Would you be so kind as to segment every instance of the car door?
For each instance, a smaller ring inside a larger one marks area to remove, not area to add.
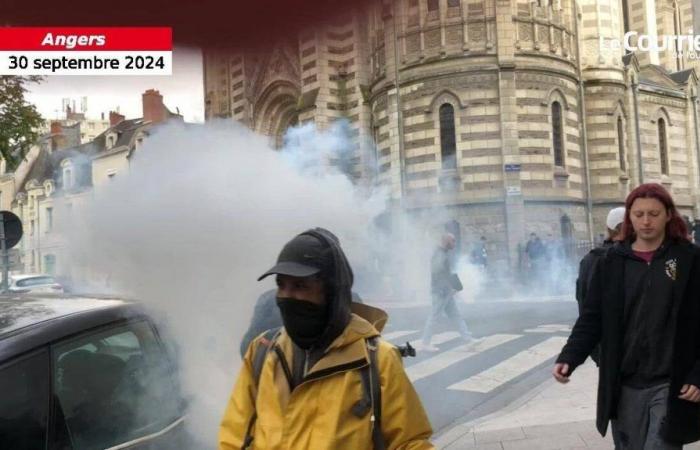
[[[0,365],[0,449],[45,449],[48,431],[49,401],[49,360],[47,348],[26,355],[22,355]]]
[[[151,323],[144,319],[113,324],[52,345],[51,352],[54,405],[53,416],[56,420],[52,449],[91,450],[116,449],[151,450],[184,448],[183,406],[175,369]]]

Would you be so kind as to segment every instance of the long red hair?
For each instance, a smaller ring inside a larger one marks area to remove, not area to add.
[[[688,241],[688,230],[685,222],[680,215],[670,194],[663,186],[657,183],[647,183],[639,186],[632,191],[628,196],[625,203],[625,217],[623,225],[623,232],[626,239],[634,236],[634,231],[630,217],[630,210],[635,200],[639,198],[652,198],[661,202],[665,207],[670,219],[666,226],[665,232],[667,239],[679,241]]]

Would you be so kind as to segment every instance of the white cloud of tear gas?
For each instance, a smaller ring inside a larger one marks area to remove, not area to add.
[[[247,328],[255,300],[259,294],[275,285],[271,277],[258,284],[256,278],[273,264],[283,244],[300,232],[319,225],[337,233],[355,272],[355,289],[367,302],[429,303],[430,257],[440,239],[444,224],[455,217],[445,207],[406,214],[381,213],[387,209],[385,192],[371,192],[350,182],[345,174],[351,168],[353,148],[346,124],[337,123],[321,133],[309,124],[291,129],[283,151],[270,150],[267,139],[236,125],[223,122],[194,127],[172,124],[157,129],[131,158],[129,173],[121,172],[105,185],[96,186],[82,203],[73,197],[71,211],[56,205],[56,227],[65,239],[68,261],[58,268],[86,290],[117,292],[139,300],[164,319],[179,348],[183,387],[192,404],[187,424],[205,448],[214,447],[218,426],[239,367],[238,341]],[[460,294],[463,300],[474,301],[484,283],[483,273],[468,264],[457,266],[466,290]]]
[[[459,276],[463,286],[463,290],[455,295],[457,299],[466,303],[472,303],[476,301],[485,300],[479,296],[483,291],[487,280],[486,269],[470,262],[469,256],[464,256],[458,260],[455,271]]]
[[[214,446],[219,423],[239,367],[239,342],[248,325],[257,295],[275,286],[272,277],[258,283],[256,278],[273,264],[282,246],[298,232],[320,225],[337,234],[355,272],[355,289],[367,302],[429,303],[430,259],[447,222],[455,218],[454,212],[442,207],[396,215],[387,207],[385,191],[368,192],[367,186],[355,186],[343,172],[350,172],[354,149],[346,123],[336,123],[323,132],[308,124],[289,130],[283,151],[271,150],[268,139],[237,125],[222,122],[196,127],[172,124],[157,129],[134,154],[129,164],[129,173],[120,172],[105,185],[97,185],[82,206],[74,197],[69,221],[58,220],[67,215],[66,209],[56,206],[56,226],[65,238],[68,262],[59,268],[86,290],[117,292],[139,300],[164,319],[179,348],[184,389],[192,404],[187,424],[206,448]],[[459,297],[465,301],[481,301],[484,273],[468,263],[456,266],[465,288]],[[472,236],[463,236],[466,262]]]
[[[428,301],[427,292],[429,252],[428,235],[415,225],[402,224],[403,241],[378,232],[374,218],[387,207],[382,192],[369,197],[359,193],[347,177],[326,165],[311,164],[327,157],[333,158],[348,145],[342,128],[331,128],[324,133],[305,126],[291,132],[287,150],[271,151],[267,140],[239,126],[221,123],[193,128],[175,124],[159,128],[131,158],[129,173],[118,173],[107,185],[94,187],[94,195],[82,204],[74,199],[69,221],[56,225],[65,238],[68,262],[60,269],[86,290],[110,290],[139,300],[165,320],[179,347],[184,390],[192,400],[188,426],[205,445],[213,446],[221,416],[237,373],[239,339],[247,328],[256,297],[274,285],[273,279],[256,282],[257,277],[273,264],[283,244],[304,229],[322,225],[338,235],[356,273],[356,290],[369,301],[385,300],[375,295]]]

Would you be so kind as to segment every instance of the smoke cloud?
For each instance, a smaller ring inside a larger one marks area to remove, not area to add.
[[[352,147],[346,124],[339,123],[322,132],[309,125],[291,129],[280,152],[271,149],[267,138],[256,135],[242,126],[222,122],[199,126],[172,124],[158,128],[131,157],[129,172],[118,173],[106,186],[95,186],[94,195],[81,202],[73,198],[71,207],[56,205],[57,227],[65,240],[68,262],[58,269],[76,284],[78,290],[116,293],[138,300],[163,321],[177,345],[184,392],[191,402],[187,425],[204,447],[214,448],[219,423],[240,365],[238,348],[258,295],[273,287],[274,280],[254,281],[273,264],[284,243],[303,230],[321,225],[337,234],[356,274],[355,290],[368,302],[429,303],[430,256],[451,216],[441,208],[408,215],[395,213],[383,191],[353,184],[347,175],[353,171]],[[479,301],[488,278],[485,270],[472,264],[466,254],[457,267],[466,290],[459,297],[464,301]]]
[[[301,231],[318,225],[337,233],[357,276],[356,290],[369,302],[384,294],[383,300],[397,299],[410,291],[412,298],[427,301],[427,284],[426,235],[407,223],[400,225],[406,236],[416,234],[410,245],[399,245],[377,218],[386,208],[385,193],[356,189],[343,173],[329,163],[343,159],[348,145],[342,126],[321,133],[310,127],[301,127],[289,133],[286,150],[272,151],[267,140],[238,125],[220,123],[197,126],[172,124],[158,129],[131,158],[129,173],[119,173],[105,186],[95,186],[93,197],[81,203],[73,198],[70,209],[57,206],[57,225],[65,238],[68,263],[60,268],[83,291],[109,291],[137,299],[164,321],[178,346],[184,390],[192,403],[187,425],[206,447],[214,446],[218,425],[239,367],[238,342],[247,327],[257,295],[273,287],[274,280],[254,281],[273,264],[283,244]]]

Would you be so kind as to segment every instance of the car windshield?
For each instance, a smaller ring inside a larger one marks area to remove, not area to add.
[[[83,336],[53,348],[54,388],[62,415],[75,450],[102,449],[121,444],[140,437],[160,431],[179,417],[180,405],[172,368],[159,341],[148,322],[140,321]]]

